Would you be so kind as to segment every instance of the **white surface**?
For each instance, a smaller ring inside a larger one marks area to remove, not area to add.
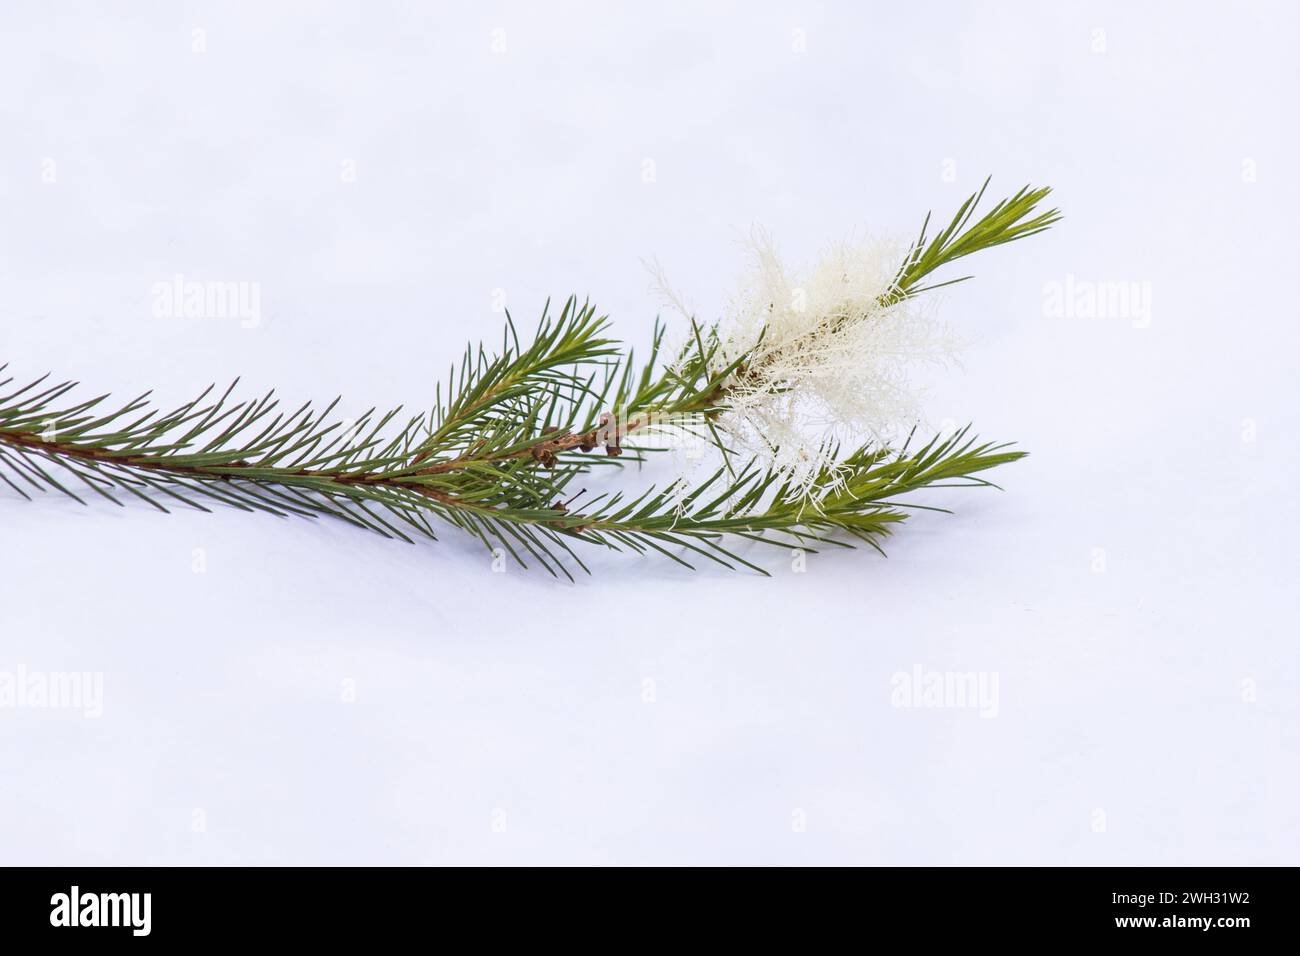
[[[493,289],[531,319],[546,295],[591,294],[630,340],[644,340],[656,308],[639,259],[656,255],[704,316],[715,315],[742,260],[736,240],[757,220],[798,260],[856,229],[910,236],[927,207],[946,213],[990,171],[999,196],[1027,181],[1051,184],[1068,219],[1050,234],[973,260],[977,280],[949,293],[944,314],[974,344],[930,400],[933,420],[972,418],[983,435],[1020,441],[1033,456],[997,476],[1007,491],[955,494],[956,516],[922,516],[893,540],[888,560],[862,552],[814,556],[800,575],[780,551],[762,555],[774,579],[599,557],[594,578],[569,587],[538,572],[492,574],[489,557],[449,529],[440,543],[404,547],[336,524],[223,513],[158,513],[0,496],[0,671],[103,671],[103,717],[28,708],[0,710],[0,863],[1300,863],[1300,788],[1295,594],[1297,317],[1290,281],[1296,255],[1295,10],[1291,4],[764,4],[427,10],[421,3],[366,4],[131,4],[116,9],[7,3],[0,17],[0,354],[20,377],[51,370],[122,395],[154,386],[167,401],[234,374],[290,397],[420,405],[467,338],[497,335]],[[261,282],[263,324],[153,319],[150,287],[175,275]],[[891,675],[916,668],[996,674],[998,714],[891,707]],[[1151,283],[1151,321],[1048,317],[1043,287],[1066,278]]]

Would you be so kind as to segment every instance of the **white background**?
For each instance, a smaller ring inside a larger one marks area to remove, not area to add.
[[[0,24],[0,357],[20,379],[50,371],[124,397],[151,387],[168,403],[240,373],[252,393],[275,385],[288,401],[344,395],[348,413],[391,402],[420,407],[467,339],[499,334],[492,290],[529,321],[547,296],[590,295],[630,341],[643,342],[657,308],[641,259],[656,256],[705,319],[717,315],[744,260],[738,238],[762,222],[796,261],[855,231],[910,237],[927,208],[945,215],[990,172],[1000,196],[1027,182],[1051,185],[1067,219],[1050,233],[971,260],[977,279],[946,294],[943,315],[970,341],[961,368],[938,379],[926,406],[933,422],[973,420],[983,436],[1020,442],[1032,456],[996,476],[1007,491],[946,492],[957,514],[918,516],[887,550],[814,555],[799,575],[784,551],[752,551],[774,578],[610,556],[575,586],[516,568],[493,574],[489,555],[450,528],[439,543],[397,545],[338,524],[226,513],[175,513],[0,495],[0,671],[103,671],[104,716],[27,708],[0,709],[0,863],[423,863],[1294,864],[1300,862],[1300,678],[1296,650],[1296,235],[1294,5],[1173,3],[442,5],[369,2],[349,4],[5,4]],[[151,287],[174,276],[260,282],[262,324],[153,318]],[[891,675],[915,669],[996,674],[999,712],[891,707]],[[1044,288],[1066,279],[1150,283],[1151,318],[1049,316]]]

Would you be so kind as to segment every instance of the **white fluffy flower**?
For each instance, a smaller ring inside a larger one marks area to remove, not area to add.
[[[722,355],[729,362],[745,359],[730,385],[723,425],[738,446],[760,457],[791,480],[793,493],[806,494],[820,469],[834,465],[837,445],[851,451],[868,438],[887,443],[910,430],[920,418],[917,390],[909,383],[909,370],[919,361],[950,360],[955,347],[949,334],[913,300],[883,306],[906,250],[894,243],[842,243],[828,249],[806,274],[787,270],[768,235],[756,231],[752,243],[752,267],[721,325]]]

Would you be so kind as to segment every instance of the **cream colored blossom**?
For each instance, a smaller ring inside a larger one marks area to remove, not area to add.
[[[886,304],[906,249],[890,242],[842,243],[833,246],[807,271],[791,271],[781,260],[769,235],[757,230],[751,243],[751,268],[729,305],[720,329],[723,359],[744,362],[729,384],[727,409],[720,422],[738,447],[756,455],[790,479],[795,494],[807,494],[820,469],[835,466],[837,446],[849,452],[871,438],[886,443],[906,434],[921,418],[918,393],[910,378],[918,362],[950,360],[955,349],[951,336],[915,300]]]

